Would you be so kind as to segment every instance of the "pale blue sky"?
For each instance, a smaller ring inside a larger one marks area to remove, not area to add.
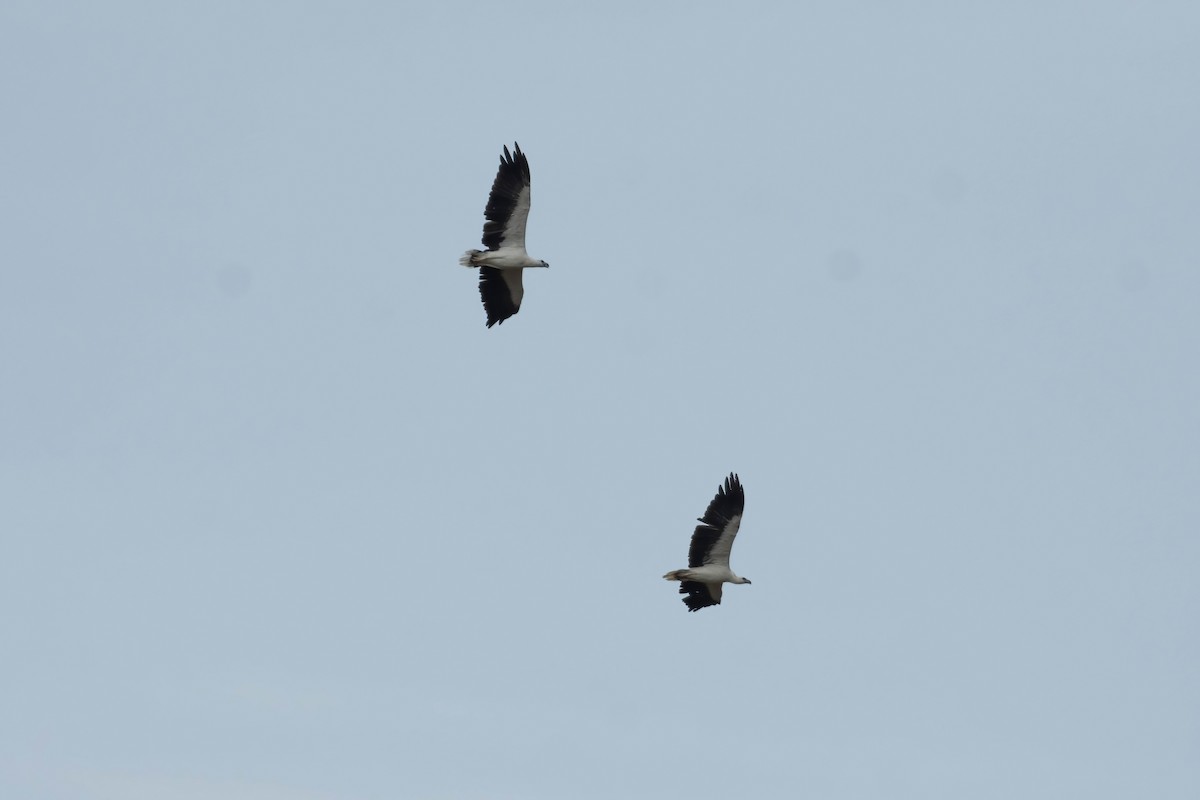
[[[36,800],[282,800],[658,798],[699,786],[711,797],[980,799],[1200,797],[1200,158],[1200,8],[1191,3],[608,3],[587,9],[568,3],[9,3],[0,4],[0,375],[0,638],[0,796]],[[472,273],[456,262],[478,239],[500,147],[517,140],[530,158],[534,181],[529,250],[554,266],[528,275],[521,313],[487,331]],[[663,572],[684,565],[694,520],[728,471],[741,473],[748,507],[732,566],[755,583],[727,588],[724,605],[689,615]]]

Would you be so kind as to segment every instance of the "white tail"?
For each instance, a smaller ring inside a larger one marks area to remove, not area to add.
[[[473,249],[466,252],[459,260],[460,265],[467,267],[474,267],[479,265],[474,262],[475,256],[482,255],[483,251]]]

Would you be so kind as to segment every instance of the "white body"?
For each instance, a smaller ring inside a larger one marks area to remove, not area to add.
[[[547,263],[543,261],[532,259],[523,247],[504,247],[498,250],[481,251],[472,249],[466,252],[460,259],[460,265],[467,267],[473,267],[488,266],[499,269],[515,269],[539,267],[548,267]]]

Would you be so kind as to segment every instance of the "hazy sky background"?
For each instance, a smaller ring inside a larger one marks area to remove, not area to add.
[[[36,800],[315,800],[729,797],[846,799],[1194,798],[1200,795],[1200,12],[1195,2],[459,3],[6,3],[0,4],[0,609],[0,796]],[[534,176],[529,251],[553,267],[528,274],[522,312],[490,331],[461,252],[476,245],[501,145],[518,140]],[[748,507],[732,565],[754,585],[727,587],[724,605],[689,615],[663,572],[684,565],[694,520],[728,471],[741,473]]]

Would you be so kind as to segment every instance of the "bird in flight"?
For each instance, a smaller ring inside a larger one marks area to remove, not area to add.
[[[526,225],[530,207],[530,171],[527,159],[515,142],[511,155],[506,145],[486,206],[482,242],[486,250],[469,249],[460,259],[461,266],[480,268],[479,289],[489,328],[518,313],[523,296],[522,276],[524,268],[549,267],[548,262],[531,258],[525,248]]]
[[[721,603],[723,583],[750,584],[750,580],[734,574],[729,566],[730,552],[741,523],[744,506],[744,491],[737,474],[731,473],[710,503],[693,534],[690,546],[688,568],[670,571],[662,577],[668,580],[681,582],[680,593],[686,595],[683,600],[690,612]]]

